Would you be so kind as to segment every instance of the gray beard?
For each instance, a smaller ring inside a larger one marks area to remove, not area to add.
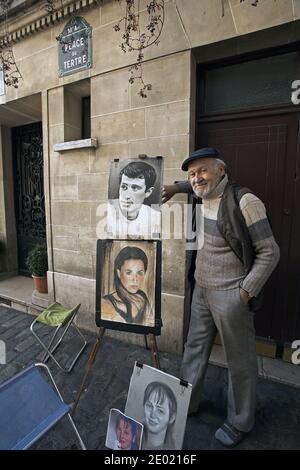
[[[205,198],[205,197],[209,196],[209,194],[213,191],[211,190],[207,191],[209,192],[205,191],[204,191],[201,193],[197,191],[194,191],[194,193],[195,193],[197,197],[201,198]]]
[[[226,174],[221,177],[221,178],[213,187],[205,189],[201,196],[200,192],[194,191],[197,197],[204,199],[215,198],[213,197],[218,197],[222,194],[225,187],[228,181],[228,178]]]
[[[209,197],[212,192],[213,192],[220,182],[220,181],[213,187],[209,188],[205,188],[203,192],[201,193],[200,191],[194,190],[194,194],[195,193],[197,197],[201,198],[205,198]]]

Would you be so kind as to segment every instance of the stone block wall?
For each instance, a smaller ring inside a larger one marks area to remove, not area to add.
[[[225,0],[223,16],[221,0],[165,0],[165,23],[159,44],[145,50],[144,80],[151,83],[153,88],[144,101],[138,94],[140,84],[128,85],[128,66],[135,62],[136,55],[122,52],[120,48],[121,36],[113,30],[113,25],[123,16],[125,1],[105,0],[101,6],[92,0],[84,0],[72,3],[74,9],[85,6],[77,11],[93,27],[93,68],[63,77],[58,77],[58,45],[56,38],[62,31],[69,17],[58,22],[51,17],[44,21],[37,18],[42,15],[41,4],[35,6],[25,15],[12,18],[8,31],[17,36],[18,27],[23,36],[24,24],[36,25],[21,40],[14,43],[13,50],[24,81],[18,89],[7,88],[6,96],[0,98],[1,104],[41,92],[42,100],[47,235],[49,254],[49,274],[50,298],[71,305],[80,301],[82,305],[78,321],[80,325],[90,329],[94,328],[97,225],[99,221],[98,204],[106,203],[109,165],[113,158],[126,158],[142,154],[165,156],[164,182],[171,182],[186,176],[180,171],[181,162],[194,145],[195,101],[195,64],[191,53],[194,48],[268,28],[300,19],[299,0],[281,0],[261,2],[254,8],[249,1]],[[184,288],[184,245],[181,239],[163,240],[162,293],[162,317],[164,326],[158,349],[182,353],[182,339]],[[72,150],[63,153],[53,152],[54,144],[70,140],[78,131],[78,105],[72,104],[72,93],[68,93],[66,85],[75,84],[84,79],[90,81],[91,97],[91,137],[98,139],[99,148]],[[0,237],[4,226],[5,210],[0,200]],[[142,342],[143,338],[127,335],[129,341]],[[182,207],[186,198],[177,196],[174,200]],[[145,22],[145,9],[141,14],[141,23]],[[144,10],[148,1],[142,0],[141,4]],[[123,338],[126,333],[113,333]],[[0,188],[3,194],[3,181]]]
[[[13,181],[13,170],[11,148],[11,134],[10,129],[5,126],[1,126],[0,129],[0,245],[0,278],[2,273],[9,273],[13,274],[17,272],[17,250],[16,231],[14,202]]]
[[[127,70],[118,70],[91,78],[91,136],[98,139],[99,145],[97,149],[74,150],[58,153],[53,150],[54,144],[66,140],[64,120],[65,116],[64,108],[66,104],[64,87],[59,87],[48,91],[48,112],[49,150],[48,168],[50,183],[51,224],[47,231],[51,236],[48,240],[53,256],[53,289],[56,300],[66,303],[82,302],[81,314],[78,318],[79,325],[94,329],[97,224],[99,220],[97,213],[97,205],[107,203],[108,178],[110,161],[116,158],[128,158],[143,153],[153,156],[163,155],[165,164],[165,181],[170,182],[185,175],[178,170],[180,163],[189,151],[190,139],[189,121],[191,96],[190,79],[191,60],[189,51],[152,61],[145,65],[145,74],[148,70],[152,78],[160,77],[153,86],[154,90],[149,96],[149,100],[144,100],[137,95],[138,87],[130,87]],[[182,339],[184,286],[184,266],[185,254],[182,240],[163,240],[162,313],[164,325],[159,343],[160,349],[181,353]],[[129,335],[114,332],[114,336],[122,337],[127,336],[128,340],[139,342],[144,339],[136,335]],[[177,336],[170,340],[172,330]],[[72,103],[68,101],[69,111]],[[173,75],[176,68],[176,80]]]
[[[106,0],[101,6],[94,0],[83,0],[80,7],[80,2],[70,2],[73,6],[71,10],[84,17],[93,29],[93,67],[77,74],[59,78],[58,73],[58,45],[56,38],[62,31],[69,18],[60,14],[38,19],[45,14],[42,1],[33,7],[26,13],[13,18],[7,27],[15,41],[13,49],[20,70],[24,79],[22,85],[17,89],[8,88],[6,101],[29,95],[41,91],[107,72],[120,69],[134,63],[136,58],[135,54],[123,53],[119,47],[122,32],[116,33],[113,29],[114,24],[124,15],[125,1]],[[165,24],[158,46],[151,47],[145,51],[145,61],[157,58],[257,31],[291,22],[300,19],[300,8],[298,0],[281,0],[260,2],[257,7],[253,7],[250,0],[240,3],[240,0],[225,0],[223,13],[221,0],[165,0]],[[147,0],[142,0],[141,25],[145,21]],[[24,25],[31,25],[27,29]]]

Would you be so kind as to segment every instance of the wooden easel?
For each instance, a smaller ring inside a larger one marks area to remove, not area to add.
[[[105,332],[105,327],[99,327],[99,329],[96,340],[88,360],[87,366],[84,375],[78,392],[73,407],[72,414],[74,414],[76,410],[77,406],[86,384],[87,379],[90,373],[93,366]],[[152,333],[144,336],[146,349],[151,351],[151,355],[153,364],[156,369],[161,369],[160,364],[156,339],[156,336]],[[138,157],[139,159],[144,160],[148,158],[146,154],[139,154]],[[161,264],[161,250],[160,252],[160,256],[157,262],[160,267]],[[132,237],[128,236],[128,240],[136,240],[140,238]],[[162,160],[163,156],[157,156],[155,159]],[[119,161],[119,158],[115,158],[114,161],[116,165]],[[157,275],[160,279],[161,273],[160,270]],[[96,289],[97,292],[97,286]]]
[[[88,361],[86,369],[78,392],[76,397],[72,411],[72,415],[74,415],[81,396],[85,387],[87,379],[90,373],[95,361],[98,352],[102,343],[101,342],[105,333],[105,327],[100,327],[98,332],[97,337],[90,355]],[[161,370],[160,364],[157,345],[156,338],[154,334],[144,335],[146,349],[151,350],[151,354],[154,367]]]

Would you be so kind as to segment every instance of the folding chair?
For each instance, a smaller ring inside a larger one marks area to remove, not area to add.
[[[51,357],[58,367],[65,372],[70,372],[74,366],[77,360],[83,351],[87,344],[87,342],[82,334],[73,321],[79,310],[81,304],[76,305],[75,307],[69,310],[63,307],[60,303],[57,302],[52,304],[47,308],[34,320],[30,326],[30,330],[45,351],[45,353],[41,361],[44,363]],[[80,349],[73,358],[69,367],[66,365],[61,365],[54,356],[54,353],[60,344],[72,324],[82,340],[82,345]],[[55,328],[54,334],[53,334],[48,345],[43,342],[41,338],[34,329],[34,326],[38,323],[42,323]],[[60,332],[62,333],[59,339],[55,342],[56,338],[58,337]]]
[[[71,408],[69,405],[65,404],[48,367],[42,363],[37,363],[30,366],[2,384],[0,387],[0,450],[23,450],[27,449],[40,438],[60,420],[67,415],[69,421],[79,441],[81,449],[86,450],[86,448],[75,424],[69,412]],[[52,385],[46,379],[45,374],[41,374],[39,367],[44,369],[48,374],[51,381]]]

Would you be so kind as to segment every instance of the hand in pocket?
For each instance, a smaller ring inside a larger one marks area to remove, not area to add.
[[[243,302],[246,306],[251,298],[247,291],[240,287],[239,292],[240,290],[240,298],[242,302]]]

